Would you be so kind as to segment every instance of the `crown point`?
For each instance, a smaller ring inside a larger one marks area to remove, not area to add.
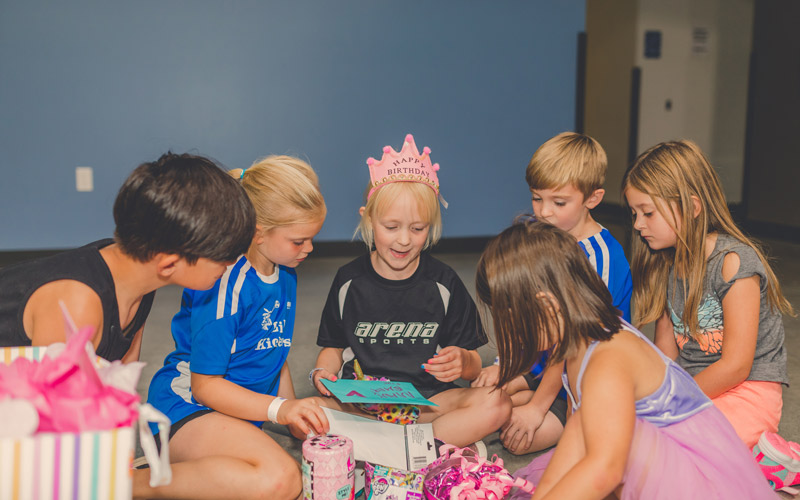
[[[390,153],[391,149],[392,148],[388,145],[383,148],[383,152],[387,154]]]
[[[432,165],[432,169],[435,171],[439,171],[440,167],[438,163]]]
[[[431,152],[430,148],[426,146],[426,147],[423,148],[423,154],[425,155],[429,155]]]
[[[413,137],[411,133],[407,134],[405,138],[405,142],[411,142],[413,141]]]
[[[372,166],[376,161],[374,158],[370,157],[369,157],[366,162],[368,166]]]

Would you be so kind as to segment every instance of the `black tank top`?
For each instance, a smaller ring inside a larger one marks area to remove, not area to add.
[[[31,345],[31,340],[26,334],[23,327],[23,313],[28,300],[35,291],[45,284],[59,280],[74,280],[85,284],[97,293],[101,301],[103,313],[103,331],[100,343],[96,351],[98,355],[108,360],[117,360],[122,358],[130,348],[135,333],[143,326],[151,308],[155,292],[151,292],[143,297],[133,319],[123,331],[120,326],[119,313],[113,278],[109,269],[98,251],[113,243],[113,239],[104,239],[89,244],[85,246],[48,257],[22,263],[0,270],[0,347]],[[52,314],[61,315],[60,310],[55,309]]]

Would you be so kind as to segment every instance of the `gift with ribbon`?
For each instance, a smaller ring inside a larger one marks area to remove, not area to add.
[[[513,478],[503,466],[503,460],[495,455],[491,461],[479,456],[471,448],[459,448],[449,445],[443,445],[440,449],[440,457],[425,469],[424,490],[427,500],[501,500],[515,487],[532,494],[535,486],[522,478]]]
[[[168,430],[170,420],[149,405],[140,405],[136,387],[144,363],[109,362],[96,356],[89,340],[93,333],[92,327],[77,329],[62,306],[66,327],[67,344],[54,344],[46,347],[9,347],[0,349],[0,500],[23,498],[49,499],[54,498],[131,498],[131,470],[135,439],[135,427],[138,422],[141,443],[150,464],[152,486],[167,484],[172,480],[167,447],[158,453],[146,422],[151,421]]]

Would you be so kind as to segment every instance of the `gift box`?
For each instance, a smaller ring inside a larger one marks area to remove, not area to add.
[[[21,439],[0,438],[0,500],[47,499],[131,499],[131,466],[134,450],[134,427],[101,431],[90,431],[79,433],[41,433]]]
[[[59,302],[65,325],[66,343],[56,343],[46,347],[0,347],[0,500],[55,499],[130,499],[132,495],[132,469],[134,442],[134,426],[138,425],[140,441],[150,467],[149,485],[153,487],[169,484],[171,480],[168,444],[170,422],[166,416],[148,404],[140,405],[136,388],[144,363],[136,362],[124,364],[119,361],[109,362],[97,356],[90,341],[94,331],[92,327],[77,328],[63,303]],[[162,445],[159,453],[149,427],[150,422],[158,426]]]
[[[424,490],[426,500],[497,500],[505,498],[512,488],[516,487],[525,492],[529,498],[534,492],[535,486],[524,479],[511,476],[503,465],[503,461],[495,455],[489,460],[477,454],[470,448],[457,448],[451,445],[442,445],[440,449],[440,456],[425,469]]]
[[[0,500],[45,499],[131,499],[131,467],[134,450],[134,428],[131,426],[101,431],[69,432],[45,432],[22,438],[0,438]],[[46,347],[0,347],[0,361],[7,365],[20,357],[39,362],[45,354]]]
[[[367,462],[364,467],[365,473],[365,483],[364,490],[367,500],[423,500],[423,488],[424,474],[395,468],[371,464]]]
[[[355,459],[398,469],[407,470],[418,470],[426,466],[436,458],[436,452],[432,424],[428,423],[424,424],[396,425],[330,409],[323,408],[330,425],[330,433],[345,436],[353,441]]]
[[[0,348],[0,362],[9,365],[16,359],[21,357],[33,361],[40,361],[44,355],[47,347],[40,347],[22,346],[20,347],[10,347]]]

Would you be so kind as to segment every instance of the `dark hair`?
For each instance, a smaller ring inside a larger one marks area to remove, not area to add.
[[[139,261],[146,262],[159,253],[177,254],[191,264],[199,258],[206,258],[218,262],[233,261],[246,251],[252,240],[256,225],[254,208],[242,187],[213,161],[201,156],[167,152],[154,162],[144,163],[135,169],[121,187],[114,204],[115,240],[126,254]]]
[[[537,360],[541,351],[551,350],[550,363],[560,362],[573,353],[583,341],[610,339],[621,328],[620,313],[613,306],[611,294],[572,236],[566,232],[546,223],[518,221],[489,242],[478,263],[476,282],[476,291],[479,299],[491,312],[500,362],[500,378],[497,386],[502,386],[517,376],[528,371]]]

